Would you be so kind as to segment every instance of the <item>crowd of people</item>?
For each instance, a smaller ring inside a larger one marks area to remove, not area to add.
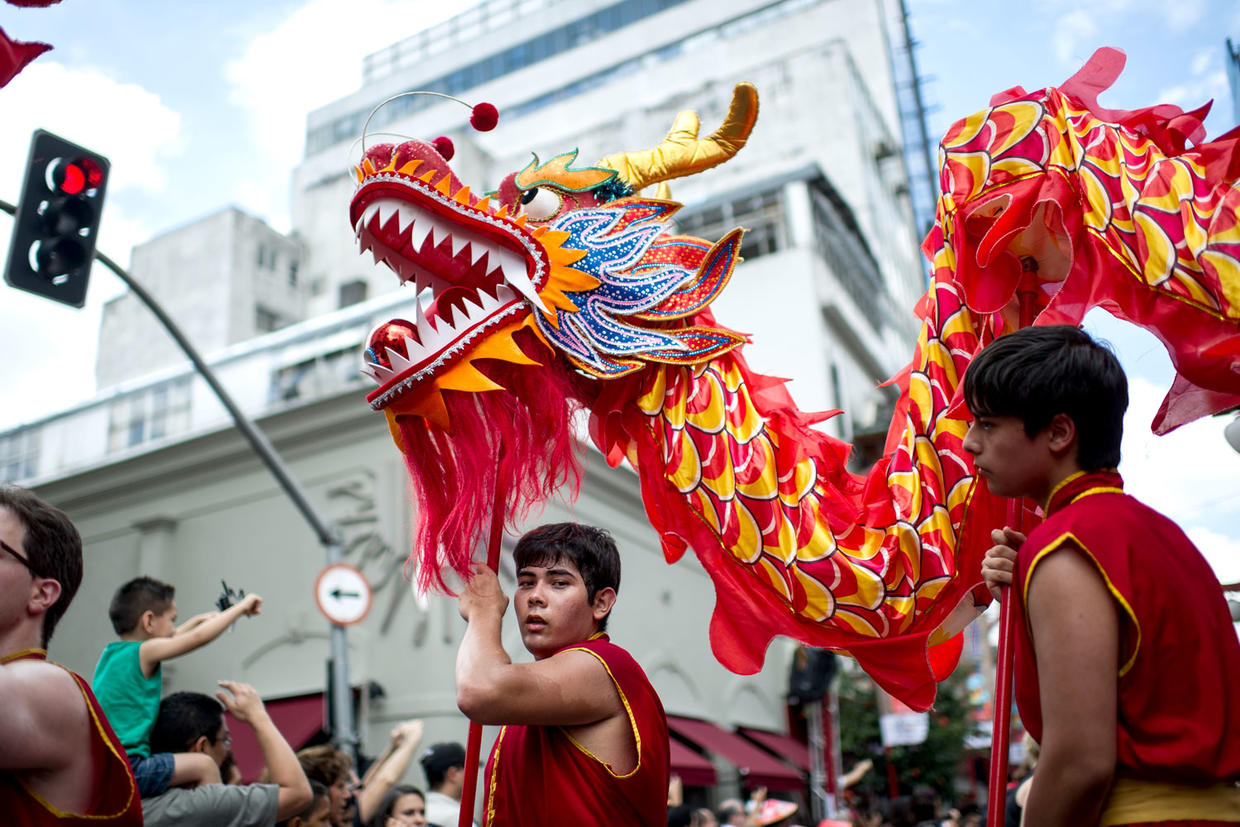
[[[1075,327],[1048,325],[1003,335],[979,354],[965,374],[964,397],[972,420],[963,444],[992,494],[1033,499],[1043,509],[1043,522],[1027,534],[1011,526],[996,530],[981,573],[998,599],[1012,600],[1017,618],[1015,692],[1022,720],[1040,748],[1037,770],[1012,797],[1027,825],[1240,823],[1240,645],[1212,571],[1175,523],[1124,494],[1117,466],[1128,389],[1116,357]],[[252,594],[225,611],[193,617],[179,626],[173,586],[143,576],[120,586],[108,612],[118,639],[103,649],[92,682],[47,659],[47,645],[83,579],[82,538],[65,514],[20,487],[0,486],[0,815],[16,825],[290,825],[294,827],[449,827],[456,823],[467,759],[459,744],[434,744],[421,755],[429,791],[402,784],[423,735],[420,721],[396,726],[387,749],[359,778],[350,756],[326,744],[294,752],[249,684],[221,680],[213,695],[180,691],[162,698],[162,663],[208,644],[238,619],[260,613],[262,598]],[[606,530],[564,522],[529,531],[515,546],[517,586],[510,599],[491,570],[479,564],[458,599],[466,626],[455,666],[457,705],[473,722],[500,726],[481,787],[479,818],[488,827],[567,825],[794,825],[808,817],[775,798],[727,802],[718,812],[670,801],[668,725],[661,702],[639,664],[605,632],[620,589],[620,554]],[[238,784],[226,713],[255,736],[266,768],[258,784]],[[866,827],[976,823],[976,814],[919,817],[912,799],[904,811],[857,813],[855,823]],[[514,662],[502,644],[501,629],[510,601],[530,662]]]

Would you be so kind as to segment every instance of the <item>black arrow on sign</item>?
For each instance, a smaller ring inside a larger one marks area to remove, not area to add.
[[[344,597],[359,598],[363,595],[356,592],[345,592],[341,590],[342,589],[338,587],[329,593],[332,597],[338,600]]]

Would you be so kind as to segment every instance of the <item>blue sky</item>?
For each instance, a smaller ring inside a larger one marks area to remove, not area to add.
[[[110,156],[113,166],[99,248],[126,264],[132,245],[231,204],[263,217],[279,229],[289,229],[289,173],[302,152],[305,113],[359,87],[362,56],[464,8],[466,4],[423,0],[188,0],[159,4],[143,0],[65,0],[49,9],[22,9],[0,2],[0,24],[13,39],[50,41],[56,49],[40,58],[0,93],[0,198],[15,202],[30,133],[41,126]],[[1166,101],[1190,108],[1212,97],[1217,105],[1205,123],[1212,138],[1237,124],[1224,73],[1224,37],[1240,38],[1240,3],[1231,0],[1096,0],[1088,5],[1062,0],[1028,0],[1022,3],[907,0],[926,97],[934,141],[955,120],[985,107],[991,94],[1018,84],[1030,90],[1064,81],[1101,45],[1120,47],[1130,56],[1126,71],[1102,103],[1128,109]],[[1133,380],[1134,411],[1128,426],[1124,471],[1134,492],[1182,521],[1215,561],[1221,576],[1240,581],[1240,458],[1221,441],[1222,419],[1209,420],[1156,440],[1148,436],[1148,423],[1171,377],[1169,362],[1152,338],[1103,320],[1090,325],[1115,344]],[[80,312],[0,287],[0,342],[10,356],[0,370],[0,430],[35,419],[91,395],[100,306],[122,289],[114,275],[95,267],[87,309]],[[7,250],[8,220],[0,218],[0,248]]]

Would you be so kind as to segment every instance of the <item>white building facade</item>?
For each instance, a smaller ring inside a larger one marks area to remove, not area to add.
[[[891,65],[892,9],[885,0],[631,0],[491,0],[367,58],[363,87],[309,115],[305,161],[295,170],[293,221],[306,246],[305,267],[312,311],[337,307],[342,294],[380,295],[397,288],[393,273],[358,256],[345,211],[355,181],[341,159],[360,157],[357,141],[369,116],[369,143],[408,136],[426,140],[445,133],[457,146],[452,168],[474,192],[494,188],[505,174],[524,168],[533,152],[543,159],[577,148],[582,165],[616,152],[644,149],[658,144],[682,108],[699,111],[704,133],[720,124],[737,81],[754,82],[761,100],[758,121],[746,147],[724,166],[671,184],[673,197],[684,203],[679,229],[711,239],[738,225],[750,229],[743,266],[714,307],[720,322],[755,336],[746,356],[757,370],[796,379],[789,389],[805,410],[844,409],[828,428],[844,438],[885,426],[890,393],[874,388],[908,362],[916,330],[911,309],[926,286],[901,153],[901,119]],[[391,96],[423,88],[498,105],[501,123],[493,132],[477,133],[468,127],[467,108],[422,94],[403,97],[374,109]]]

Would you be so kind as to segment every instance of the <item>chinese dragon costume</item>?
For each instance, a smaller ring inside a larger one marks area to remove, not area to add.
[[[931,705],[936,682],[926,651],[975,617],[981,558],[1005,506],[977,483],[962,443],[968,422],[957,392],[969,361],[980,348],[1015,325],[1020,292],[1033,298],[1037,323],[1077,323],[1095,306],[1150,330],[1166,344],[1178,374],[1154,426],[1160,431],[1240,403],[1240,131],[1201,145],[1203,113],[1167,105],[1131,111],[1104,110],[1095,98],[1121,71],[1123,54],[1104,49],[1063,86],[1029,93],[1017,87],[995,97],[987,110],[953,124],[940,146],[941,191],[935,224],[922,247],[933,265],[929,289],[915,309],[922,325],[910,365],[895,378],[901,393],[882,459],[864,478],[845,469],[849,446],[811,427],[836,412],[809,415],[796,408],[781,381],[752,372],[741,353],[747,339],[716,322],[709,307],[739,262],[741,229],[712,242],[676,233],[673,218],[680,205],[642,189],[724,163],[743,147],[757,116],[757,91],[742,83],[719,130],[699,139],[697,115],[683,111],[660,146],[579,165],[573,151],[509,174],[494,193],[477,196],[455,176],[435,144],[415,140],[366,148],[349,214],[361,248],[432,299],[412,320],[393,320],[373,332],[363,368],[379,384],[367,400],[385,415],[414,480],[418,509],[418,576],[423,586],[443,586],[446,569],[464,574],[496,507],[511,521],[566,482],[577,481],[575,414],[586,412],[591,441],[613,466],[627,460],[638,473],[644,505],[670,563],[692,548],[717,588],[710,640],[717,660],[737,673],[756,672],[775,634],[851,654],[884,688],[918,710]]]

